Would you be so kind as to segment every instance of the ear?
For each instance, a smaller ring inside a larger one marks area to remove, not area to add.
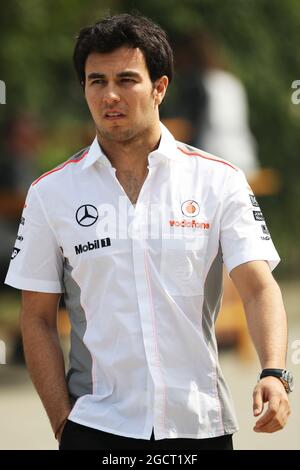
[[[153,90],[155,105],[159,106],[162,102],[164,98],[168,85],[169,81],[167,76],[164,75],[158,79],[154,82],[154,90]]]

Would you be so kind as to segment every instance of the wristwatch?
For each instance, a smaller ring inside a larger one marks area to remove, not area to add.
[[[291,372],[285,369],[267,368],[262,370],[262,371],[259,375],[259,380],[266,377],[271,376],[278,378],[282,383],[287,393],[289,393],[293,391],[294,380]]]

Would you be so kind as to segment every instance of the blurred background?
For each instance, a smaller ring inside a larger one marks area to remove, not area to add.
[[[72,65],[72,56],[75,36],[81,27],[93,23],[104,15],[136,10],[157,22],[167,31],[175,53],[175,79],[161,108],[162,119],[177,138],[231,161],[244,170],[255,193],[282,261],[274,274],[282,289],[289,319],[289,341],[288,366],[300,383],[300,331],[299,306],[300,278],[299,274],[300,256],[300,186],[298,182],[300,171],[300,110],[293,82],[300,79],[300,0],[183,0],[145,0],[141,1],[113,0],[11,0],[0,13],[0,80],[6,84],[6,104],[0,104],[0,414],[0,449],[56,449],[56,443],[39,399],[30,382],[24,361],[19,325],[20,294],[3,284],[15,239],[27,189],[34,179],[89,144],[94,136],[94,128]],[[300,405],[297,388],[291,396],[293,413],[285,430],[273,435],[256,434],[252,430],[252,390],[260,368],[247,333],[242,307],[233,287],[224,272],[224,302],[217,324],[217,334],[220,350],[220,361],[234,398],[240,429],[234,440],[236,449],[300,449]],[[69,323],[62,304],[59,320],[59,329],[67,365]]]

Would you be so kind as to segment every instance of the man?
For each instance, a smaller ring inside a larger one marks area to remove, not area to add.
[[[159,109],[172,75],[172,53],[165,34],[159,27],[143,17],[124,14],[107,18],[80,31],[74,54],[74,63],[96,127],[96,137],[92,145],[34,182],[29,191],[6,282],[22,290],[22,327],[26,359],[31,376],[44,405],[61,449],[112,449],[116,448],[169,449],[232,449],[232,435],[237,429],[230,398],[219,367],[213,325],[220,305],[222,258],[243,300],[250,330],[266,376],[255,385],[253,402],[254,416],[260,416],[267,401],[268,409],[257,421],[254,430],[258,432],[273,432],[283,428],[290,412],[287,394],[289,377],[280,377],[285,366],[287,334],[286,318],[279,289],[271,274],[279,259],[254,196],[241,172],[230,163],[177,142],[159,122]],[[63,292],[72,325],[70,367],[66,380],[56,325],[58,303]]]

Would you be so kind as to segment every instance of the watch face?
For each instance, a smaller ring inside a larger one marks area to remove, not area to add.
[[[282,374],[282,379],[286,381],[288,388],[290,392],[293,391],[293,382],[294,382],[292,373],[286,370],[284,370]]]
[[[294,387],[294,381],[293,376],[291,372],[285,369],[281,369],[269,368],[271,369],[266,368],[268,369],[263,369],[263,370],[259,376],[258,381],[263,378],[266,377],[270,376],[277,377],[282,383],[283,384],[286,391],[288,393],[292,392]]]

